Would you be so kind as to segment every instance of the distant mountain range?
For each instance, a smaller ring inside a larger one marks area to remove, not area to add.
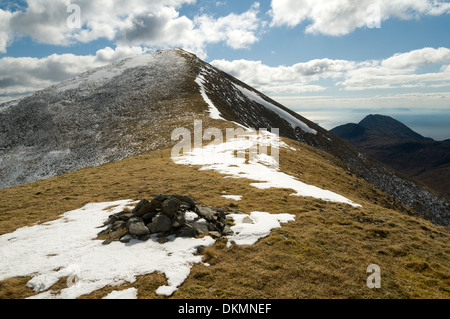
[[[435,189],[445,194],[450,195],[450,140],[440,141],[436,141],[430,138],[423,137],[402,123],[388,116],[378,115],[369,115],[357,124],[351,123],[334,128],[330,131],[345,140],[365,153],[379,161],[388,165],[402,173],[410,177],[422,182]]]

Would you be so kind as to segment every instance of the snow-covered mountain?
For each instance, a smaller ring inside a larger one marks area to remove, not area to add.
[[[350,173],[362,177],[403,204],[412,207],[423,216],[440,225],[450,225],[450,206],[447,200],[374,160],[360,153],[346,142],[238,80],[182,50],[166,50],[130,59],[126,59],[88,72],[17,101],[0,105],[0,188],[5,188],[46,178],[68,172],[170,147],[172,130],[192,124],[195,118],[206,121],[228,121],[250,128],[279,128],[281,136],[301,142],[333,155],[336,159],[335,165],[343,167]]]

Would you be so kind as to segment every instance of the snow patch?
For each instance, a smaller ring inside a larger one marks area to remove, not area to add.
[[[195,81],[199,86],[200,88],[200,92],[204,100],[207,104],[209,108],[210,117],[213,119],[219,119],[224,120],[221,115],[221,114],[214,104],[209,98],[206,92],[204,85],[205,80],[204,76],[200,73],[197,77]]]
[[[102,245],[102,240],[93,240],[100,231],[99,227],[112,214],[118,213],[137,203],[130,200],[112,202],[87,204],[83,208],[67,212],[57,220],[18,229],[12,233],[0,236],[0,259],[2,263],[0,270],[0,281],[14,277],[33,277],[26,285],[40,293],[29,298],[34,299],[73,299],[93,292],[107,286],[115,286],[136,281],[136,277],[156,272],[165,274],[168,284],[157,288],[156,294],[170,297],[188,277],[193,264],[202,263],[202,256],[196,255],[199,247],[211,247],[216,241],[208,236],[201,238],[178,238],[170,235],[166,244],[159,244],[156,234],[147,241],[132,240],[128,243],[114,242],[109,245]],[[271,229],[279,228],[279,222],[294,221],[295,215],[271,215],[267,213],[252,213],[251,217],[256,224],[246,224],[244,219],[237,215],[232,216],[235,220],[236,234],[227,238],[238,245],[245,245],[256,242],[260,238],[268,235]],[[134,299],[137,295],[136,289],[131,288],[124,291],[116,291],[108,295],[105,299]],[[49,288],[63,278],[67,278],[67,287],[58,292],[53,291]],[[198,217],[195,213],[189,212],[186,219]]]
[[[137,289],[135,288],[130,288],[125,290],[119,291],[114,291],[109,294],[103,298],[101,299],[115,299],[115,300],[119,299],[123,300],[128,299],[137,299]]]
[[[13,277],[24,276],[33,276],[27,286],[41,293],[31,298],[53,298],[72,299],[102,288],[108,285],[115,286],[128,282],[133,283],[137,276],[158,272],[165,274],[169,286],[175,289],[184,282],[188,275],[192,264],[201,262],[202,257],[195,255],[199,246],[211,247],[215,242],[210,236],[199,239],[193,238],[170,238],[166,244],[158,244],[156,236],[145,242],[133,240],[126,244],[114,242],[107,246],[102,245],[102,241],[93,240],[99,231],[98,226],[102,225],[109,215],[119,212],[134,202],[129,200],[105,203],[89,204],[80,209],[65,213],[58,220],[30,227],[21,228],[12,233],[0,236],[0,258],[3,262],[0,271],[0,280]],[[74,275],[73,283],[56,294],[48,289],[59,280]]]
[[[156,51],[155,53],[142,55],[131,58],[127,58],[113,63],[87,72],[72,79],[66,80],[55,86],[57,92],[61,93],[65,91],[78,89],[83,86],[93,86],[105,83],[121,75],[126,71],[135,68],[149,66],[155,66],[157,61],[161,61]],[[167,51],[163,53],[164,55],[164,63],[159,68],[167,66],[167,67],[175,65],[180,58],[176,51]],[[159,73],[161,69],[156,69],[155,72]]]
[[[247,89],[237,84],[233,85],[246,97],[278,114],[282,118],[289,122],[293,129],[300,127],[304,131],[316,135],[318,131],[312,129],[300,120],[284,110],[278,107],[267,101],[260,96],[255,92]]]
[[[21,101],[19,100],[15,100],[1,104],[0,105],[0,114],[3,113],[4,113],[12,107],[16,106]]]
[[[252,212],[249,216],[245,214],[232,214],[228,216],[234,219],[235,226],[230,227],[236,234],[228,237],[230,243],[233,243],[237,245],[253,245],[261,238],[267,237],[270,234],[271,230],[281,228],[280,223],[286,223],[295,221],[295,216],[290,214],[279,214],[273,215],[266,212]],[[251,222],[245,221],[250,218]]]
[[[242,199],[243,196],[239,195],[222,195],[222,197],[226,199],[229,199],[237,201],[243,200]]]
[[[257,181],[256,183],[251,183],[250,185],[260,189],[276,188],[291,189],[296,192],[290,195],[318,198],[325,201],[345,203],[355,207],[361,207],[361,206],[342,196],[328,190],[324,190],[312,185],[305,184],[292,176],[281,172],[274,158],[264,154],[252,157],[247,162],[245,158],[239,158],[235,156],[235,152],[244,152],[260,142],[262,137],[256,135],[250,135],[244,139],[234,139],[218,145],[209,145],[202,148],[197,148],[179,157],[173,159],[176,164],[185,165],[198,165],[202,166],[201,170],[213,170],[232,178],[244,178]],[[270,139],[269,144],[285,147],[277,135],[267,132],[264,140]]]

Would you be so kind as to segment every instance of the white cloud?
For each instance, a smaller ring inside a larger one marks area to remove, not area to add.
[[[446,64],[450,62],[450,48],[425,48],[404,53],[399,53],[383,60],[355,61],[323,59],[318,59],[287,66],[272,67],[265,65],[260,61],[236,60],[235,61],[217,60],[210,62],[215,66],[268,94],[286,94],[325,91],[324,79],[331,81],[333,87],[342,88],[348,91],[374,89],[403,88],[425,88],[450,86],[450,67]],[[440,71],[429,72],[422,69],[430,66],[440,66]]]
[[[170,47],[179,46],[195,53],[204,58],[206,57],[206,44],[223,42],[233,49],[243,49],[254,43],[258,40],[256,33],[259,27],[259,20],[257,16],[259,10],[259,6],[256,2],[249,10],[239,15],[232,13],[226,16],[217,18],[207,15],[200,15],[191,20],[184,16],[180,17],[178,12],[172,8],[166,7],[157,13],[144,13],[140,15],[131,16],[127,19],[126,24],[118,33],[118,42],[125,45],[137,45],[142,44],[157,47]]]
[[[257,34],[260,24],[258,16],[259,10],[259,3],[255,3],[245,12],[241,14],[232,13],[226,16],[217,18],[203,14],[191,19],[180,15],[179,10],[183,5],[195,3],[197,0],[121,0],[113,1],[91,0],[79,0],[75,3],[80,7],[81,19],[81,28],[71,28],[66,21],[72,13],[67,11],[70,0],[27,0],[28,8],[12,12],[0,10],[0,52],[5,52],[12,39],[24,36],[30,37],[35,41],[41,43],[66,46],[76,43],[86,43],[103,38],[110,40],[121,46],[135,46],[139,45],[157,47],[182,47],[206,57],[205,46],[209,43],[223,42],[233,49],[243,49],[258,41]]]
[[[6,50],[8,43],[11,39],[10,40],[10,35],[8,31],[9,29],[9,22],[11,18],[12,14],[8,11],[3,11],[5,10],[0,9],[0,53],[6,53]]]
[[[421,72],[422,68],[432,65],[439,65],[450,62],[450,49],[446,48],[425,48],[404,53],[398,53],[389,58],[379,61],[372,61],[359,64],[357,68],[351,70],[345,74],[345,79],[337,84],[343,86],[348,90],[382,89],[393,88],[439,87],[446,86],[450,86],[450,75],[449,68],[443,65],[439,71],[435,72]]]
[[[382,61],[381,65],[386,68],[401,69],[416,69],[417,67],[424,66],[437,63],[444,63],[450,60],[450,49],[442,47],[437,49],[431,48],[422,48],[424,49],[415,50],[405,53],[398,53],[387,59]]]
[[[272,0],[271,4],[272,26],[280,26],[285,25],[290,27],[294,27],[303,23],[307,23],[306,30],[307,33],[318,33],[335,36],[345,35],[359,28],[380,26],[383,21],[393,18],[410,19],[425,15],[440,15],[450,13],[450,3],[437,0],[360,0],[356,1],[344,0]]]
[[[301,63],[290,66],[284,66],[272,67],[265,65],[260,61],[236,60],[237,61],[216,60],[211,62],[211,64],[238,78],[248,84],[256,87],[266,93],[278,94],[289,93],[298,93],[324,91],[324,87],[313,83],[322,79],[326,79],[340,77],[344,71],[353,69],[355,63],[350,61],[325,59],[319,59]]]

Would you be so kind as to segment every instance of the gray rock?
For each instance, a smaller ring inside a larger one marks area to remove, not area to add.
[[[134,237],[138,237],[151,234],[149,228],[145,225],[143,220],[141,218],[133,217],[128,221],[127,226],[129,233]]]
[[[197,230],[190,224],[186,224],[177,230],[177,231],[176,235],[179,237],[195,237],[197,234]]]
[[[242,220],[242,223],[249,224],[254,224],[254,221],[248,216],[246,217]]]
[[[130,218],[134,217],[133,216],[133,213],[131,212],[122,212],[116,215],[120,220],[127,222]]]
[[[175,217],[174,219],[173,226],[175,228],[181,227],[182,225],[186,224],[185,214],[180,212],[178,212]]]
[[[115,222],[119,220],[120,219],[116,216],[114,215],[110,215],[112,216],[109,216],[107,221],[104,222],[104,226],[115,223]]]
[[[128,222],[127,223],[126,227],[129,227],[130,224],[135,223],[143,222],[143,219],[139,217],[133,216],[135,217],[130,218]]]
[[[218,218],[218,221],[221,222],[225,223],[226,221],[226,215],[225,211],[224,211],[220,209],[216,209],[217,214]]]
[[[107,227],[109,228],[103,230],[97,234],[98,237],[102,237],[108,235],[111,231],[111,227]]]
[[[144,221],[145,222],[150,223],[154,217],[157,217],[155,216],[159,213],[157,211],[153,211],[153,212],[148,213],[144,215],[141,217]]]
[[[144,206],[150,203],[148,200],[144,199],[140,201],[137,205],[132,211],[133,214],[137,214],[135,213],[137,212]]]
[[[210,207],[208,206],[199,205],[195,208],[197,208],[195,212],[200,216],[204,218],[208,221],[213,222],[217,219],[217,212]]]
[[[210,230],[210,228],[208,224],[197,222],[195,222],[190,224],[196,231],[196,235],[201,235],[209,232]]]
[[[106,239],[106,240],[102,242],[102,245],[108,245],[112,243],[113,241],[113,239],[111,238],[110,238]]]
[[[220,231],[224,231],[223,230],[226,224],[224,222],[220,221],[216,223],[216,228],[220,230]]]
[[[119,221],[121,220],[117,221],[113,224],[112,229],[115,230],[122,228],[125,228],[127,223],[124,221]]]
[[[180,207],[181,203],[181,201],[177,199],[172,197],[165,200],[162,204],[162,213],[167,216],[171,218],[174,218]]]
[[[184,206],[188,206],[190,210],[191,209],[194,209],[197,203],[197,201],[193,198],[191,196],[183,195],[160,195],[162,194],[155,196],[154,200],[156,200],[162,203],[163,202],[168,199],[173,198],[178,199]]]
[[[197,203],[197,201],[193,198],[191,196],[181,195],[173,195],[170,197],[173,197],[179,200],[180,200],[181,204],[190,208],[188,209],[194,209]]]
[[[122,243],[127,243],[131,241],[132,237],[130,234],[126,234],[124,235],[118,240]]]
[[[111,234],[111,238],[115,239],[115,238],[117,239],[123,232],[123,230],[121,229],[120,229],[113,231]]]
[[[234,233],[232,229],[231,230],[231,226],[227,225],[226,224],[222,232],[222,234],[225,236],[232,236]]]
[[[190,205],[187,204],[183,202],[181,202],[180,209],[180,210],[184,211],[184,212],[189,210],[191,209]]]
[[[134,214],[135,215],[139,217],[141,217],[149,213],[156,211],[156,209],[161,208],[161,204],[160,202],[156,200],[153,200],[139,208]]]
[[[127,234],[118,239],[122,242],[127,242],[132,238],[143,240],[148,240],[151,234],[159,234],[163,236],[170,234],[174,234],[180,237],[194,237],[200,235],[209,234],[214,238],[219,238],[223,236],[229,236],[234,234],[227,222],[227,216],[224,210],[217,208],[204,205],[197,205],[195,199],[189,196],[171,195],[158,195],[150,201],[143,199],[138,204],[132,212],[123,212],[109,216],[109,220],[105,224],[107,228],[98,234],[103,236],[110,235],[114,232],[113,240],[117,240],[121,233],[128,229]],[[194,212],[197,214],[197,218],[187,221],[185,215],[187,211]],[[244,222],[253,222],[247,215]]]
[[[221,233],[217,231],[210,231],[209,234],[211,237],[215,239],[218,238],[222,237]]]
[[[161,214],[153,218],[152,223],[148,224],[148,228],[152,234],[164,232],[169,232],[172,228],[172,221],[167,215]]]

